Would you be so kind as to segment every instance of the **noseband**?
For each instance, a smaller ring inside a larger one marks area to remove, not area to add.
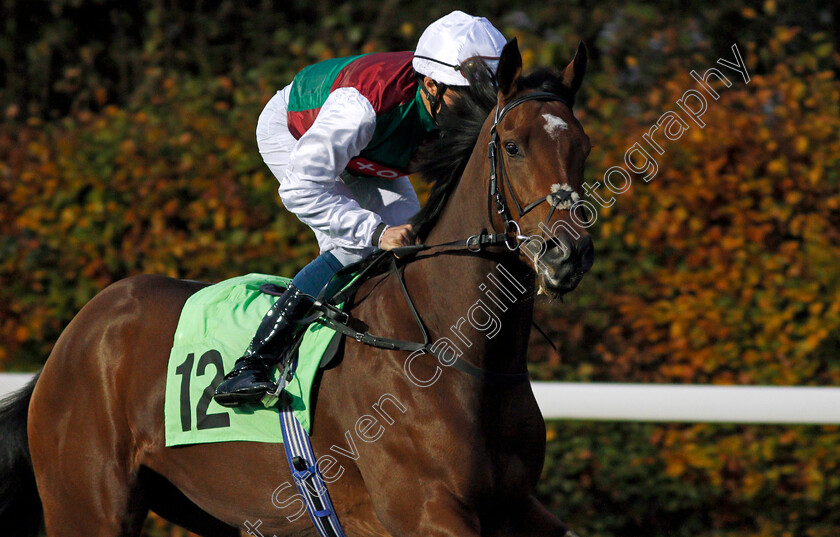
[[[498,181],[497,166],[497,149],[500,144],[497,128],[506,114],[512,109],[525,102],[534,100],[545,101],[557,101],[561,102],[571,109],[573,104],[570,100],[556,94],[547,92],[535,92],[512,100],[502,108],[496,107],[493,124],[490,133],[489,151],[490,175],[488,197],[488,215],[492,224],[491,200],[495,200],[496,211],[504,220],[505,244],[509,250],[514,251],[520,246],[521,241],[528,240],[527,236],[522,235],[518,222],[513,218],[505,200],[505,187],[510,193],[510,198],[518,214],[517,219],[521,219],[527,213],[544,202],[548,202],[552,207],[547,216],[544,223],[547,227],[549,221],[557,207],[569,208],[577,197],[575,192],[569,188],[553,191],[529,204],[524,207],[520,204],[512,187],[503,160],[499,155],[499,165],[503,182]]]

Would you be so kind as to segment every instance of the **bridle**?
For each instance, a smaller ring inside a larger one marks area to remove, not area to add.
[[[511,200],[517,212],[519,219],[544,202],[550,203],[551,208],[544,221],[546,227],[558,206],[569,209],[578,196],[571,188],[556,190],[522,207],[513,189],[501,155],[498,156],[499,163],[498,167],[501,171],[502,182],[498,181],[497,167],[497,152],[500,142],[498,127],[505,115],[511,110],[522,103],[533,100],[562,102],[571,109],[573,105],[572,101],[554,93],[544,92],[535,92],[514,99],[501,108],[496,107],[493,124],[491,128],[488,154],[490,166],[490,174],[488,194],[488,214],[492,226],[493,221],[491,203],[495,199],[496,211],[504,220],[504,233],[506,237],[505,244],[509,250],[514,251],[519,248],[521,241],[530,238],[522,234],[519,224],[513,217],[505,201],[505,188],[509,191]]]

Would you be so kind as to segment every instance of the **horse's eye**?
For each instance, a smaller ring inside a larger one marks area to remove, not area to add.
[[[504,147],[507,153],[512,156],[519,154],[519,150],[517,145],[513,142],[507,142]]]

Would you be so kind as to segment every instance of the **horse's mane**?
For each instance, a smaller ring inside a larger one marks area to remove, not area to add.
[[[424,143],[417,152],[412,167],[427,182],[432,183],[432,188],[427,201],[421,209],[411,220],[418,239],[423,241],[436,223],[461,177],[474,148],[483,124],[497,103],[497,86],[489,68],[480,62],[474,62],[473,68],[463,70],[471,85],[460,92],[460,97],[453,105],[444,107],[437,113],[438,135]],[[540,69],[521,79],[522,87],[558,94],[572,102],[572,92],[563,84],[560,74],[551,69]]]

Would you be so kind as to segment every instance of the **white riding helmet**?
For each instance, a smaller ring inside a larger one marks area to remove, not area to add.
[[[412,64],[416,71],[440,83],[452,86],[468,86],[468,81],[460,72],[460,65],[470,58],[481,57],[495,72],[502,49],[506,43],[504,36],[485,17],[475,17],[460,11],[454,11],[429,25],[419,39]]]

